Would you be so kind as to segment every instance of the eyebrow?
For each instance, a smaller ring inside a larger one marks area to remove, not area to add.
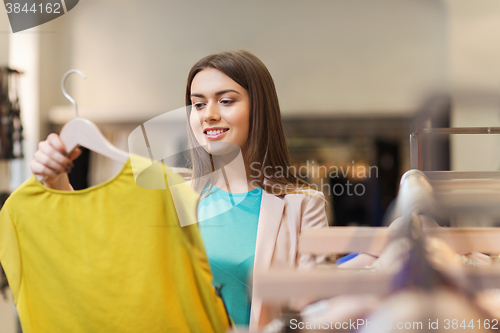
[[[233,92],[241,95],[238,91],[231,89],[225,89],[227,90],[222,90],[215,93],[216,97],[217,96],[230,92]],[[199,97],[203,98],[206,97],[202,94],[192,94],[189,96],[194,97]]]

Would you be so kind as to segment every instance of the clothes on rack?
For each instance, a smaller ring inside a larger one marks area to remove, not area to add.
[[[491,265],[492,262],[490,257],[484,254],[478,252],[474,252],[464,255],[457,254],[445,241],[435,237],[428,237],[425,241],[425,246],[427,257],[431,264],[438,269],[462,268],[467,267],[483,267]],[[393,241],[387,245],[383,252],[370,268],[376,271],[385,272],[390,272],[394,273],[400,270],[408,258],[410,249],[411,249],[408,239],[401,238]]]
[[[293,318],[300,318],[306,331],[336,331],[329,324],[346,322],[363,323],[371,322],[373,325],[338,327],[350,332],[389,332],[395,330],[445,332],[456,330],[479,332],[498,328],[500,316],[500,289],[498,283],[498,263],[485,253],[497,254],[499,231],[495,228],[444,228],[439,226],[436,220],[445,225],[454,225],[451,220],[461,214],[477,223],[477,216],[489,215],[490,219],[499,217],[497,194],[498,186],[498,173],[423,173],[417,170],[412,170],[404,175],[399,192],[396,218],[388,229],[372,231],[351,229],[336,233],[340,228],[333,228],[323,235],[318,233],[302,234],[303,245],[301,250],[305,253],[344,253],[360,251],[373,251],[372,255],[363,252],[342,264],[330,267],[331,272],[311,271],[310,286],[308,277],[290,272],[292,276],[279,280],[280,272],[260,276],[262,290],[277,286],[264,301],[284,302],[286,295],[285,290],[304,288],[300,295],[311,294],[317,299],[338,295],[332,298],[320,300],[305,307]],[[279,324],[276,319],[268,329],[276,331],[288,327],[292,330],[300,327],[287,322],[288,318],[283,318]],[[426,176],[434,177],[435,181],[428,181]],[[395,327],[400,322],[404,327]]]
[[[406,259],[410,248],[409,239],[402,237],[395,237],[386,247],[379,257],[366,253],[362,253],[341,263],[337,263],[338,267],[344,269],[372,269],[377,271],[392,272],[398,271],[403,263]],[[436,237],[428,237],[425,242],[426,250],[431,261],[437,266],[443,268],[454,266],[487,266],[491,264],[491,258],[484,254],[475,251],[464,255],[460,255],[454,251],[446,242]],[[388,228],[394,236],[398,234],[404,226],[401,218],[397,218]],[[439,226],[435,221],[424,216],[421,216],[422,223],[424,228],[439,228]]]
[[[374,326],[377,325],[377,332],[393,332],[398,329],[407,332],[447,332],[459,329],[468,332],[490,332],[484,324],[492,322],[493,317],[462,294],[452,289],[440,288],[430,292],[423,292],[419,290],[410,290],[402,291],[392,295],[382,302],[374,312],[363,320],[364,324],[360,328],[359,332],[374,332]]]
[[[111,332],[225,332],[230,324],[222,302],[211,285],[212,277],[198,227],[195,223],[197,195],[179,178],[174,192],[182,197],[182,205],[174,205],[173,191],[145,189],[136,185],[130,159],[116,176],[98,185],[80,191],[60,191],[45,187],[33,176],[12,193],[0,213],[0,259],[5,269],[25,333],[52,332],[56,333]],[[180,177],[164,166],[163,179],[175,180]],[[193,219],[193,223],[181,228],[178,217]]]
[[[18,88],[20,72],[6,67],[0,67],[0,159],[4,159],[23,158],[22,140],[23,138],[22,134],[23,128],[21,123],[19,97]]]
[[[336,322],[343,322],[351,320],[356,320],[363,317],[366,314],[376,310],[381,301],[379,296],[370,294],[364,294],[360,295],[342,295],[325,300],[318,301],[303,308],[300,312],[302,319],[306,322],[321,322],[325,320]]]
[[[411,237],[398,236],[392,239],[372,265],[354,268],[359,276],[377,273],[390,274],[391,293],[385,294],[375,293],[357,294],[357,290],[346,290],[344,294],[331,298],[317,301],[302,308],[297,316],[306,328],[315,329],[310,332],[323,331],[327,328],[333,328],[329,323],[353,322],[358,323],[372,323],[370,327],[360,325],[355,332],[391,331],[396,327],[380,327],[380,323],[393,324],[410,322],[421,323],[426,325],[437,320],[441,323],[439,327],[443,331],[443,319],[463,318],[467,318],[467,326],[473,318],[476,327],[468,326],[471,331],[484,331],[484,326],[478,326],[478,320],[482,323],[500,317],[500,289],[487,289],[474,295],[469,289],[470,285],[463,285],[453,278],[448,272],[466,273],[464,269],[479,269],[493,265],[491,256],[477,252],[461,255],[455,252],[448,243],[438,237],[422,236],[426,233],[421,229],[421,237],[418,241]],[[409,227],[399,219],[397,224],[391,228],[394,232],[400,233]],[[428,228],[438,227],[432,220],[419,218],[419,221]],[[289,323],[274,321],[269,329],[275,331]],[[415,328],[405,327],[405,331],[425,331],[429,326],[420,326]],[[338,275],[347,271],[336,266],[322,269],[339,270]],[[425,295],[426,302],[419,302],[420,295]],[[373,322],[379,327],[373,328]]]

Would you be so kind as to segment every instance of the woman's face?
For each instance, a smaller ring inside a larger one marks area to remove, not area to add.
[[[250,111],[250,103],[248,92],[241,86],[219,70],[212,68],[206,68],[195,75],[191,85],[191,97],[192,110],[190,119],[190,123],[196,138],[200,144],[208,146],[209,152],[211,152],[210,144],[213,142],[224,142],[237,144],[243,152],[246,146],[249,131]]]

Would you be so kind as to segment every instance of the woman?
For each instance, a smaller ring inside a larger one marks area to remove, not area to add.
[[[221,291],[229,312],[236,324],[248,324],[252,327],[261,327],[271,321],[276,314],[272,307],[263,305],[259,299],[252,298],[250,315],[247,298],[248,284],[245,279],[249,270],[266,270],[272,267],[293,267],[310,265],[312,261],[311,257],[297,254],[297,240],[302,228],[328,226],[323,194],[309,188],[307,184],[290,172],[290,159],[282,125],[278,100],[272,77],[263,63],[251,53],[244,51],[217,53],[206,57],[195,64],[189,73],[186,92],[186,102],[190,127],[188,131],[191,146],[193,174],[191,185],[202,194],[198,211],[200,228],[214,275],[214,283],[222,286]],[[67,175],[72,166],[72,162],[80,153],[76,150],[65,156],[64,146],[57,135],[51,133],[46,141],[41,142],[31,165],[33,173],[44,176],[43,184],[52,188],[72,190]]]

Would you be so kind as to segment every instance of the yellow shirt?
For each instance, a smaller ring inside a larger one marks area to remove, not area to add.
[[[54,190],[45,187],[32,176],[11,194],[0,213],[0,260],[5,270],[20,317],[24,333],[75,333],[84,332],[129,333],[148,332],[226,332],[228,321],[222,302],[211,285],[212,278],[197,223],[181,227],[175,210],[182,210],[184,226],[187,218],[195,222],[196,193],[186,186],[175,185],[176,204],[182,198],[182,204],[175,205],[170,191],[165,189],[145,189],[136,185],[130,159],[115,177],[99,185],[74,192]],[[181,181],[169,168],[163,168],[166,178]]]

